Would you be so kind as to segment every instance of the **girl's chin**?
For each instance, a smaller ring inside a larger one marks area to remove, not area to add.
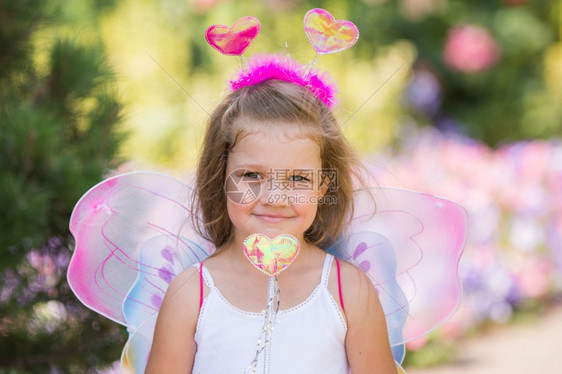
[[[284,229],[281,227],[269,227],[265,226],[265,227],[256,228],[254,231],[250,232],[246,230],[238,236],[243,240],[249,236],[253,234],[260,234],[265,235],[271,238],[280,235],[285,234],[289,234],[294,236],[300,240],[299,237],[302,237],[302,233],[300,234],[296,234],[290,230]]]

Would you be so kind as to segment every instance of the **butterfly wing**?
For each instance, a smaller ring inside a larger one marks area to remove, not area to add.
[[[67,277],[70,286],[79,299],[89,308],[133,330],[159,310],[160,303],[170,281],[184,269],[209,256],[214,248],[196,233],[190,220],[191,214],[189,203],[191,196],[191,189],[176,179],[155,173],[136,172],[117,176],[103,181],[87,192],[76,205],[70,220],[70,229],[75,239],[75,248],[69,267]]]
[[[403,355],[403,344],[426,334],[447,320],[457,309],[463,295],[458,273],[458,265],[465,243],[467,231],[467,213],[461,206],[451,201],[427,194],[398,189],[374,187],[355,191],[355,208],[351,222],[345,235],[330,251],[361,268],[373,282],[385,311],[391,344],[395,347],[395,357]]]
[[[166,290],[171,280],[182,271],[209,256],[214,250],[213,246],[198,235],[193,228],[189,204],[192,189],[174,179],[157,173],[138,172],[121,175],[105,180],[88,191],[77,204],[71,217],[70,228],[76,242],[68,273],[69,284],[80,300],[91,309],[129,328],[130,337],[122,356],[123,370],[142,371],[150,350],[156,317]],[[453,314],[460,302],[462,292],[457,270],[466,235],[467,213],[456,203],[430,195],[404,190],[384,188],[369,188],[355,192],[356,205],[353,217],[344,238],[334,244],[330,251],[355,264],[366,272],[376,288],[386,314],[390,339],[397,362],[401,362],[404,354],[404,342],[417,338],[437,327]]]

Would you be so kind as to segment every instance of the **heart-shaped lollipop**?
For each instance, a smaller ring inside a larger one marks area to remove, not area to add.
[[[245,255],[250,262],[259,270],[273,278],[283,271],[294,261],[298,254],[300,247],[298,240],[294,236],[287,234],[278,235],[271,240],[268,236],[260,234],[253,234],[244,240],[242,247]]]
[[[230,26],[218,24],[208,27],[205,33],[205,37],[208,43],[220,52],[226,55],[233,56],[241,55],[246,50],[256,37],[258,35],[260,28],[260,24],[257,18],[252,16],[246,16],[237,20]]]
[[[307,12],[304,18],[304,29],[315,51],[319,54],[328,54],[342,51],[351,47],[357,42],[359,36],[359,32],[357,28],[352,22],[345,20],[335,20],[333,16],[327,11],[323,9],[315,8]]]

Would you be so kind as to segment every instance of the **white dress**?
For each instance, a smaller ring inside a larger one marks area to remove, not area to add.
[[[306,300],[293,308],[279,311],[271,340],[270,374],[344,374],[349,372],[345,346],[347,327],[343,316],[336,301],[328,289],[328,280],[333,259],[333,255],[326,255],[320,283]],[[203,275],[205,283],[210,290],[202,305],[195,334],[197,347],[192,374],[219,374],[244,373],[254,358],[259,336],[263,327],[265,312],[255,313],[244,311],[231,305],[214,285],[211,275],[204,266]],[[255,373],[264,373],[264,355],[262,351]]]

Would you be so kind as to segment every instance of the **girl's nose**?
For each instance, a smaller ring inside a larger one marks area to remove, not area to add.
[[[290,189],[286,186],[282,184],[282,182],[273,178],[270,178],[264,187],[265,187],[260,195],[260,201],[264,204],[275,206],[286,206],[290,205]]]

